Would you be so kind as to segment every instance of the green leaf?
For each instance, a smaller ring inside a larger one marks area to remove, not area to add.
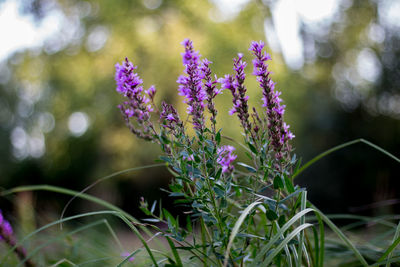
[[[165,209],[163,207],[162,211],[163,210],[164,215],[168,222],[168,225],[170,229],[168,230],[173,230],[171,229],[176,228],[178,227],[177,222],[173,216]]]
[[[255,173],[257,170],[254,168],[242,162],[238,162],[237,164],[244,167],[249,171],[253,173]]]
[[[286,219],[284,215],[281,215],[278,220],[278,223],[281,228],[286,222]]]
[[[217,133],[215,139],[218,145],[220,144],[221,138],[221,133],[220,135],[221,128]]]
[[[185,196],[185,194],[181,192],[172,192],[174,193],[170,193],[169,196],[172,197],[180,197]]]
[[[295,196],[304,191],[305,191],[305,188],[300,188],[298,189],[294,192],[289,195],[281,200],[280,202],[284,202],[289,199]]]
[[[248,145],[250,149],[254,154],[258,154],[258,152],[256,148],[250,143],[248,143]]]
[[[286,188],[287,189],[289,193],[293,193],[295,190],[292,182],[288,177],[288,176],[284,174],[284,177]]]
[[[168,163],[172,164],[172,162],[170,158],[168,157],[162,156],[158,157],[161,158],[159,159],[165,162],[169,162]]]
[[[160,141],[164,144],[169,144],[170,142],[170,141],[166,136],[162,135],[160,135]]]
[[[218,180],[221,176],[222,172],[222,168],[219,168],[215,176],[215,179]]]
[[[222,198],[220,203],[220,207],[221,209],[225,209],[227,206],[227,202],[225,198]]]
[[[218,197],[219,198],[224,198],[225,194],[224,190],[221,189],[220,186],[214,186],[214,190]]]
[[[284,188],[284,184],[282,180],[282,177],[278,175],[276,176],[275,177],[273,183],[274,188],[277,189],[282,189]]]
[[[152,213],[154,213],[155,208],[157,203],[156,199],[153,203],[153,204],[150,211]]]
[[[278,216],[273,210],[269,209],[266,213],[267,218],[271,221],[273,221],[277,219],[278,217]]]
[[[188,232],[191,233],[192,231],[192,222],[190,218],[190,216],[186,216],[186,227]]]

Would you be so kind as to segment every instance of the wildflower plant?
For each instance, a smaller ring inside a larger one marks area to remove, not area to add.
[[[190,136],[176,109],[170,104],[162,102],[160,112],[153,101],[155,90],[153,86],[151,93],[143,92],[141,79],[135,71],[136,67],[127,59],[121,64],[116,64],[116,76],[117,90],[127,100],[119,107],[129,128],[137,137],[159,144],[165,154],[160,157],[175,176],[170,186],[170,196],[181,197],[175,202],[186,207],[187,223],[186,227],[181,227],[178,220],[163,208],[157,213],[142,200],[141,209],[150,217],[144,220],[151,222],[162,221],[168,223],[168,230],[163,233],[191,253],[197,260],[217,266],[222,264],[235,266],[245,263],[258,264],[265,260],[266,254],[261,258],[257,257],[262,246],[270,241],[280,228],[288,222],[299,207],[301,194],[305,198],[305,190],[292,184],[292,176],[296,161],[290,142],[294,138],[283,118],[285,108],[280,97],[280,92],[275,89],[275,84],[271,79],[267,63],[271,58],[264,49],[264,42],[252,42],[249,50],[254,54],[253,65],[253,73],[259,82],[262,94],[262,110],[249,109],[247,92],[244,55],[239,53],[233,61],[234,75],[225,75],[222,79],[212,74],[210,67],[212,62],[206,59],[201,60],[199,52],[195,51],[191,40],[185,39],[182,44],[185,50],[182,54],[184,73],[178,78],[179,92],[187,106],[187,115],[195,132],[195,136]],[[221,129],[217,129],[217,112],[214,98],[224,90],[229,90],[232,95],[233,106],[229,113],[238,117],[240,125],[244,133],[244,146],[253,166],[238,162],[234,144],[224,144]],[[200,229],[200,238],[190,230],[194,228]],[[239,164],[244,171],[235,170]],[[192,244],[187,238],[193,239]],[[238,222],[238,216],[243,218]]]
[[[285,107],[271,75],[268,64],[271,59],[262,42],[252,42],[249,49],[252,55],[253,75],[258,80],[261,98],[259,107],[249,107],[246,82],[252,76],[246,76],[247,64],[243,54],[239,53],[233,60],[233,73],[218,77],[211,72],[212,62],[204,58],[194,49],[192,41],[185,39],[182,44],[185,50],[182,54],[183,74],[177,79],[178,91],[187,107],[187,116],[180,115],[174,106],[162,101],[159,107],[155,98],[157,90],[154,86],[144,89],[142,80],[136,72],[136,66],[126,58],[121,64],[116,64],[116,90],[125,99],[118,107],[130,131],[139,138],[159,144],[164,155],[160,156],[161,164],[143,166],[122,171],[103,177],[80,192],[55,186],[45,185],[22,186],[0,192],[1,196],[26,191],[43,190],[73,196],[65,207],[60,219],[43,226],[17,241],[11,226],[0,211],[0,240],[10,247],[7,253],[0,257],[1,267],[8,262],[14,252],[20,261],[19,265],[31,266],[43,256],[35,257],[35,253],[42,252],[44,247],[66,236],[100,225],[105,225],[118,246],[118,251],[115,255],[90,260],[81,264],[105,262],[100,266],[106,266],[109,260],[121,266],[132,262],[136,266],[306,266],[324,266],[331,259],[332,266],[384,266],[400,262],[400,223],[394,223],[386,217],[372,218],[345,214],[343,218],[350,218],[360,221],[347,227],[373,222],[390,228],[367,243],[354,243],[323,213],[307,200],[307,191],[292,182],[296,177],[315,162],[336,151],[354,144],[363,143],[379,151],[400,163],[400,159],[376,145],[364,139],[357,139],[334,147],[322,153],[301,166],[293,152],[291,141],[295,137],[284,120]],[[155,200],[151,205],[142,197],[140,207],[146,216],[140,221],[112,204],[84,192],[100,182],[126,172],[148,168],[165,164],[173,176],[168,193],[182,209],[183,218],[175,217]],[[105,218],[84,225],[67,233],[61,233],[36,247],[28,255],[22,245],[40,232],[67,221],[101,215],[119,217],[135,234],[144,246],[131,251],[125,249]],[[218,125],[218,112],[215,106],[216,98],[224,91],[232,95],[231,120],[237,120],[243,132],[243,142],[238,142],[224,135]],[[66,209],[74,198],[82,198],[107,208],[108,210],[89,212],[63,218]],[[249,164],[238,162],[238,146],[244,148]],[[79,265],[63,256],[54,266],[64,263]],[[336,238],[325,238],[325,225],[335,234]],[[167,246],[158,239],[163,237],[167,242]],[[49,260],[53,264],[53,248]],[[391,241],[386,237],[390,234],[394,235]],[[143,259],[144,250],[148,256]]]

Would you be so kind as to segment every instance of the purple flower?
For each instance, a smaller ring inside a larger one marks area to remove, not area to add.
[[[198,53],[194,51],[192,43],[189,39],[185,39],[181,44],[185,47],[185,51],[186,52],[182,53],[183,63],[185,67],[185,75],[181,75],[176,82],[179,83],[179,94],[185,97],[184,103],[188,104],[188,108],[187,110],[188,114],[192,116],[192,122],[195,129],[200,131],[204,130],[204,101],[207,96],[202,84],[202,78],[205,76],[200,67],[199,59],[200,57]]]
[[[124,61],[121,66],[118,62],[115,66],[116,69],[115,78],[117,85],[116,91],[117,89],[117,91],[125,96],[130,92],[133,93],[137,91],[141,92],[142,88],[143,87],[137,86],[143,83],[142,79],[138,76],[139,75],[133,71],[137,68],[137,67],[132,64],[128,59],[129,58],[125,58],[125,61]]]
[[[245,74],[244,69],[247,65],[247,63],[243,61],[243,54],[239,53],[237,58],[234,59],[234,69],[236,73],[235,78],[229,75],[225,75],[225,77],[218,80],[221,84],[222,88],[230,90],[232,94],[233,98],[232,100],[233,104],[233,108],[229,112],[230,115],[237,114],[242,126],[246,132],[251,132],[251,123],[249,122],[248,103],[249,97],[245,95],[247,90],[244,84],[246,75]]]
[[[181,44],[185,47],[185,52],[180,54],[182,55],[182,58],[183,64],[186,65],[193,64],[197,64],[198,66],[198,61],[200,57],[199,53],[194,51],[192,42],[190,39],[186,38]]]
[[[139,137],[148,140],[154,140],[152,134],[154,131],[153,126],[150,120],[150,112],[153,112],[152,105],[148,103],[153,100],[156,90],[154,86],[151,86],[143,95],[143,88],[140,84],[144,83],[135,71],[136,67],[126,57],[121,66],[118,62],[115,66],[116,70],[115,78],[117,86],[116,90],[126,98],[122,105],[118,106],[130,130]],[[131,119],[135,120],[140,127],[138,128],[131,123]]]
[[[132,254],[128,252],[124,252],[120,254],[121,256],[126,258],[127,257],[131,255]],[[133,257],[133,256],[129,258],[130,263],[131,262],[134,261],[135,257]]]
[[[257,80],[260,84],[263,91],[263,107],[266,107],[266,111],[268,119],[268,133],[271,140],[271,145],[276,153],[275,155],[278,160],[282,159],[284,153],[288,154],[290,152],[291,148],[288,141],[294,138],[294,135],[289,131],[289,127],[283,120],[283,115],[285,111],[285,105],[281,105],[282,99],[280,98],[281,92],[275,90],[275,83],[271,80],[270,75],[271,74],[268,70],[268,65],[266,62],[271,59],[270,55],[262,51],[265,46],[263,42],[253,42],[251,44],[250,49],[255,57],[253,61],[254,68],[252,73],[257,76]]]
[[[153,100],[156,93],[156,89],[154,85],[153,85],[147,90],[145,90],[145,92],[149,97],[152,101]]]
[[[169,129],[175,133],[177,133],[179,129],[182,133],[183,129],[183,124],[179,117],[179,116],[175,108],[170,104],[168,104],[164,102],[162,102],[162,110],[160,115],[160,119],[162,123],[161,126],[162,126]]]
[[[192,161],[196,160],[194,159],[194,155],[192,154],[187,156],[185,155],[182,156],[183,160]]]
[[[218,147],[217,153],[218,155],[217,162],[222,168],[222,172],[225,173],[231,173],[233,170],[234,169],[233,162],[237,157],[236,155],[232,154],[235,149],[233,146],[228,146],[223,146],[219,148]]]
[[[7,243],[7,240],[12,240],[14,239],[13,234],[13,230],[9,222],[6,220],[4,218],[1,209],[0,212],[0,241],[2,240],[6,240]]]
[[[212,122],[212,127],[214,134],[215,132],[215,128],[217,111],[215,107],[214,99],[217,95],[222,93],[222,90],[216,88],[216,83],[217,85],[218,79],[216,75],[213,80],[211,76],[212,74],[210,67],[209,66],[212,62],[206,59],[204,59],[201,64],[200,66],[201,76],[204,81],[204,86],[207,96],[207,108],[211,115],[210,121]]]

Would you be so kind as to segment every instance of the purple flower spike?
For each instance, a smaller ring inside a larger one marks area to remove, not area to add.
[[[137,91],[141,92],[142,88],[143,87],[137,86],[143,83],[142,79],[138,76],[139,75],[133,71],[137,68],[137,67],[132,64],[128,59],[129,58],[125,58],[125,61],[124,61],[121,66],[118,62],[115,66],[116,69],[115,78],[117,85],[116,91],[117,89],[117,91],[125,96],[129,93],[128,92],[134,93]]]
[[[237,58],[234,59],[234,69],[236,73],[235,78],[229,75],[225,75],[225,77],[218,80],[220,82],[223,89],[228,89],[231,91],[233,98],[232,100],[233,104],[233,108],[229,112],[230,116],[236,113],[240,121],[242,126],[246,132],[251,132],[251,125],[249,121],[248,105],[248,101],[249,97],[245,95],[247,90],[244,84],[246,75],[245,74],[244,69],[247,65],[247,63],[243,61],[243,54],[239,53]]]
[[[211,70],[209,66],[212,62],[206,59],[204,59],[201,64],[200,68],[201,74],[201,76],[204,81],[204,86],[207,96],[207,108],[211,115],[210,121],[212,122],[212,127],[214,134],[215,132],[215,128],[217,111],[215,107],[214,99],[217,95],[222,93],[222,90],[216,88],[216,85],[219,79],[215,76],[213,80],[212,78],[212,74]]]
[[[207,96],[202,84],[202,79],[204,75],[200,66],[199,59],[200,57],[198,53],[194,51],[192,43],[189,39],[185,39],[181,44],[185,46],[185,51],[186,52],[182,53],[183,63],[185,67],[184,71],[186,75],[182,75],[178,78],[177,82],[179,83],[179,94],[185,97],[184,103],[188,104],[188,114],[192,116],[192,122],[195,129],[202,131],[204,130],[204,101]]]
[[[285,105],[281,105],[282,99],[280,98],[281,92],[275,90],[275,83],[271,80],[270,75],[271,74],[268,70],[268,65],[266,62],[271,59],[270,55],[262,51],[265,45],[261,42],[252,42],[249,50],[251,51],[255,57],[253,60],[254,69],[253,74],[257,76],[257,79],[263,91],[263,106],[266,107],[266,111],[268,119],[268,132],[272,146],[275,152],[275,157],[279,160],[283,158],[284,154],[289,155],[291,148],[288,141],[294,138],[294,135],[289,131],[289,127],[283,120],[283,115],[285,111]]]
[[[135,71],[136,67],[126,57],[121,66],[118,62],[115,66],[116,70],[115,78],[117,86],[116,90],[128,100],[122,103],[124,104],[118,106],[130,130],[139,137],[148,140],[153,140],[152,132],[154,131],[152,124],[150,121],[150,112],[153,112],[152,104],[147,104],[153,100],[156,90],[154,86],[151,86],[143,95],[143,88],[141,85],[143,81]],[[132,125],[130,119],[134,119],[141,126],[141,130]]]
[[[218,147],[217,153],[218,155],[217,162],[222,168],[222,172],[225,173],[231,173],[234,169],[233,162],[237,157],[237,155],[232,154],[235,149],[233,146],[223,146],[219,148]]]

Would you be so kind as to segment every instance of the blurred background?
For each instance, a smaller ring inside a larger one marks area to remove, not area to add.
[[[400,0],[234,0],[187,1],[181,0],[87,0],[0,0],[0,187],[7,189],[18,185],[48,184],[81,190],[103,176],[125,169],[154,163],[161,151],[158,146],[139,140],[126,128],[117,106],[122,100],[115,90],[114,65],[127,57],[136,65],[146,88],[154,84],[158,90],[156,99],[159,103],[163,100],[177,105],[182,117],[185,111],[182,97],[178,96],[176,79],[183,71],[180,42],[185,38],[192,38],[196,50],[213,62],[212,69],[219,76],[232,72],[232,58],[239,52],[243,52],[247,61],[247,84],[251,105],[260,106],[261,92],[252,74],[251,58],[248,48],[252,40],[264,40],[273,60],[269,66],[287,107],[285,117],[296,137],[294,141],[295,152],[304,162],[335,145],[358,138],[365,138],[400,157]],[[399,164],[366,145],[357,144],[326,157],[296,178],[297,183],[308,188],[310,199],[325,212],[375,215],[400,212],[398,202],[400,195]],[[163,196],[158,187],[167,187],[170,177],[165,168],[160,167],[124,174],[96,185],[89,193],[107,200],[136,215],[139,198],[157,199]],[[59,212],[70,198],[53,193],[37,192],[18,196],[16,202],[22,210],[30,202],[37,213]],[[238,118],[227,115],[232,103],[230,93],[226,92],[217,98],[219,113],[219,124],[225,135],[240,139]],[[76,200],[67,213],[95,209],[87,202]],[[13,198],[0,198],[0,209],[14,211]]]

